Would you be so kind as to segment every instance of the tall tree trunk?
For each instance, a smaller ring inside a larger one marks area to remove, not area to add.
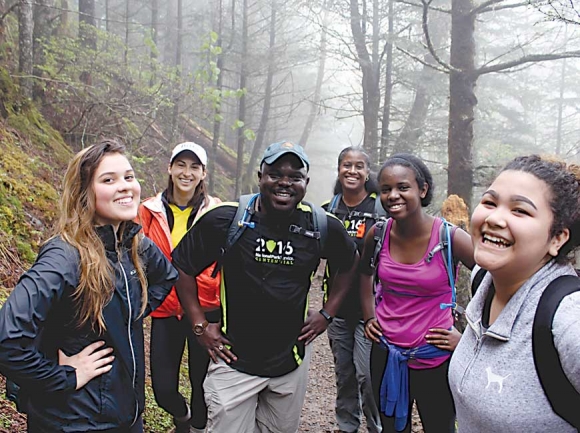
[[[110,21],[109,23],[110,15],[110,0],[105,0],[105,29],[108,35],[110,32]]]
[[[362,72],[362,88],[364,132],[363,147],[367,150],[374,167],[377,163],[378,159],[378,112],[380,105],[380,98],[379,75],[380,68],[378,48],[378,44],[380,35],[378,11],[379,0],[373,0],[373,20],[372,51],[370,55],[366,46],[366,26],[367,16],[361,14],[358,8],[358,0],[350,0],[350,8],[351,16],[350,23],[358,59]]]
[[[96,23],[95,16],[95,0],[79,0],[79,36],[81,45],[90,50],[96,50],[97,46],[95,27]],[[83,71],[80,76],[81,82],[82,82],[88,85],[92,85],[92,77],[90,71]]]
[[[57,33],[59,36],[63,36],[67,33],[68,25],[68,11],[69,9],[68,4],[68,0],[60,0],[60,12],[59,21],[57,29]]]
[[[275,59],[277,58],[275,50],[277,22],[276,23],[277,6],[276,1],[272,0],[271,5],[271,15],[269,35],[269,47],[268,66],[264,100],[260,122],[258,129],[256,138],[246,170],[244,185],[249,188],[252,183],[252,178],[257,160],[264,146],[264,140],[270,116],[270,111],[272,95],[273,80],[276,68],[276,64]]]
[[[53,6],[53,0],[37,0],[33,9],[34,13],[33,49],[33,54],[34,64],[33,73],[35,77],[42,77],[43,74],[40,66],[44,65],[44,50],[42,45],[48,38],[51,32],[50,23],[52,22],[51,17],[51,9]],[[44,88],[43,83],[39,80],[34,83],[33,90],[33,98],[44,98]]]
[[[181,79],[182,57],[183,31],[183,9],[182,11],[183,0],[177,0],[177,36],[175,56],[175,63],[177,78],[175,87],[174,102],[172,120],[172,138],[176,138],[178,136],[179,118],[179,111],[181,92]]]
[[[305,125],[299,141],[300,145],[305,148],[307,144],[308,140],[318,113],[321,97],[322,84],[324,79],[326,58],[327,56],[327,30],[329,22],[329,10],[325,2],[323,12],[319,53],[317,75],[313,98],[310,104],[310,111]]]
[[[129,38],[130,32],[130,0],[125,0],[125,36],[124,40],[125,44],[124,48],[123,59],[125,67],[127,67],[128,63]]]
[[[243,166],[244,154],[244,145],[245,137],[244,132],[246,117],[246,98],[244,92],[239,99],[238,110],[238,120],[244,126],[237,128],[237,160],[236,173],[235,192],[234,197],[238,197],[241,193],[242,185]],[[248,0],[243,0],[242,13],[242,32],[241,51],[240,55],[241,61],[239,89],[246,89],[247,83],[247,75],[248,31]]]
[[[556,149],[555,150],[556,155],[560,155],[562,151],[562,128],[563,118],[564,96],[566,72],[566,65],[567,61],[565,57],[562,61],[562,65],[560,79],[560,84],[558,106],[557,131]]]
[[[388,7],[388,39],[386,53],[385,87],[385,91],[383,107],[383,115],[381,129],[380,151],[379,164],[386,160],[390,136],[390,113],[392,102],[392,96],[393,84],[392,80],[393,58],[393,52],[394,26],[394,0],[389,0]]]
[[[428,52],[423,58],[425,63],[414,84],[415,90],[415,96],[412,107],[402,130],[397,138],[393,151],[393,153],[405,152],[406,153],[414,153],[418,151],[419,143],[419,138],[422,136],[429,109],[434,81],[440,76],[438,72],[434,71],[429,65],[436,64],[435,58]],[[449,29],[447,23],[447,17],[444,18],[440,15],[436,15],[435,19],[430,20],[429,27],[429,35],[431,43],[434,48],[438,48],[443,44],[447,37]]]
[[[150,65],[151,71],[150,86],[154,86],[153,85],[155,81],[156,69],[157,54],[158,32],[159,9],[158,0],[151,0],[151,27],[150,29],[153,46],[150,51],[151,67]]]
[[[34,28],[32,0],[19,0],[19,72],[21,76],[19,81],[22,96],[26,98],[32,98],[32,87],[33,83],[32,79],[33,69],[33,26]]]
[[[215,178],[216,174],[215,167],[215,161],[217,157],[222,119],[221,109],[223,80],[223,67],[224,65],[222,44],[223,20],[223,0],[218,0],[217,23],[217,27],[216,32],[218,36],[216,44],[219,49],[219,53],[217,54],[216,65],[218,72],[216,83],[216,92],[219,96],[219,100],[214,102],[214,112],[213,127],[212,144],[209,154],[208,170],[210,175],[209,182],[209,190],[210,194],[215,194]]]
[[[475,66],[475,43],[474,39],[475,23],[475,15],[471,13],[473,5],[471,0],[452,0],[452,19],[450,61],[453,68],[450,73],[450,104],[449,115],[448,160],[449,165],[448,178],[448,195],[455,194],[461,197],[470,208],[472,200],[473,170],[472,154],[474,110],[477,103],[477,99],[474,92],[477,76],[474,72]]]
[[[175,45],[177,37],[176,34],[176,0],[168,0],[166,3],[164,30],[164,39],[163,62],[168,65],[174,64],[175,58],[174,54],[176,49]]]

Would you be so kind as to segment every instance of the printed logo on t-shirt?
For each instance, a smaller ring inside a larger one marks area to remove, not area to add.
[[[291,241],[287,240],[285,241],[279,240],[277,241],[260,237],[256,239],[255,256],[255,261],[265,263],[288,265],[293,265],[295,260],[293,255],[294,251]]]
[[[344,220],[344,225],[346,229],[349,236],[352,237],[364,237],[362,236],[358,236],[361,231],[361,227],[362,225],[363,236],[364,234],[365,219],[351,218],[353,219],[348,219]]]

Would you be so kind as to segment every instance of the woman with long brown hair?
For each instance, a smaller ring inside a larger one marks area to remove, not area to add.
[[[45,243],[31,269],[24,274],[0,311],[0,372],[21,386],[19,395],[21,407],[28,413],[28,432],[77,432],[82,431],[143,432],[141,414],[144,408],[144,357],[143,318],[161,303],[177,278],[177,273],[153,242],[139,234],[140,226],[131,221],[136,218],[140,197],[140,187],[122,144],[114,140],[104,140],[75,154],[64,177],[60,217],[56,229],[56,234]]]

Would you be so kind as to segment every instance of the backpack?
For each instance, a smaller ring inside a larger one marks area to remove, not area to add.
[[[427,264],[431,261],[437,252],[441,252],[447,273],[450,287],[452,292],[452,301],[450,304],[444,303],[439,304],[441,309],[452,308],[455,314],[463,314],[465,311],[463,307],[456,304],[456,295],[455,278],[459,264],[458,260],[453,257],[452,246],[453,235],[458,227],[441,217],[442,223],[439,230],[439,242],[428,254],[426,260]],[[370,262],[371,268],[375,270],[375,281],[378,281],[377,272],[378,258],[384,243],[389,219],[376,222],[374,233],[375,248]]]
[[[221,250],[221,254],[216,263],[211,276],[215,278],[223,265],[223,260],[227,254],[242,235],[246,228],[255,229],[255,224],[251,219],[255,211],[255,201],[260,194],[249,194],[240,196],[237,211],[228,229],[225,246]],[[313,218],[314,230],[308,230],[293,224],[288,228],[290,232],[318,240],[320,252],[324,250],[325,243],[328,236],[327,218],[327,214],[321,207],[313,205],[303,200],[300,205],[308,207],[312,210]]]
[[[335,215],[338,213],[344,213],[348,218],[353,217],[363,217],[366,219],[373,219],[377,221],[388,216],[386,210],[384,209],[380,200],[380,195],[371,192],[371,196],[374,195],[375,201],[374,212],[372,213],[356,211],[351,211],[345,214],[344,211],[338,211],[338,206],[342,198],[342,194],[336,194],[330,202],[327,211]]]
[[[541,297],[536,310],[532,330],[532,347],[535,367],[543,390],[554,412],[574,427],[580,430],[580,395],[569,381],[564,372],[553,340],[552,327],[555,314],[563,298],[575,292],[580,291],[580,278],[569,275],[564,275],[553,280],[544,291]],[[484,268],[478,270],[472,282],[471,290],[474,295],[487,272]]]

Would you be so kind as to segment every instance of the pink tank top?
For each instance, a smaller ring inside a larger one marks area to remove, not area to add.
[[[394,261],[390,254],[390,232],[393,220],[389,218],[384,244],[379,254],[378,265],[378,276],[381,287],[377,296],[376,316],[385,336],[390,343],[405,348],[417,347],[426,344],[425,336],[430,328],[450,329],[453,324],[452,312],[450,308],[440,309],[440,303],[451,303],[452,295],[442,252],[436,253],[430,261],[426,260],[430,251],[439,244],[439,230],[442,223],[441,218],[436,218],[432,227],[430,241],[422,259],[414,264],[403,264]],[[409,368],[420,369],[431,368],[441,365],[451,354],[438,358],[422,360],[409,360]]]

